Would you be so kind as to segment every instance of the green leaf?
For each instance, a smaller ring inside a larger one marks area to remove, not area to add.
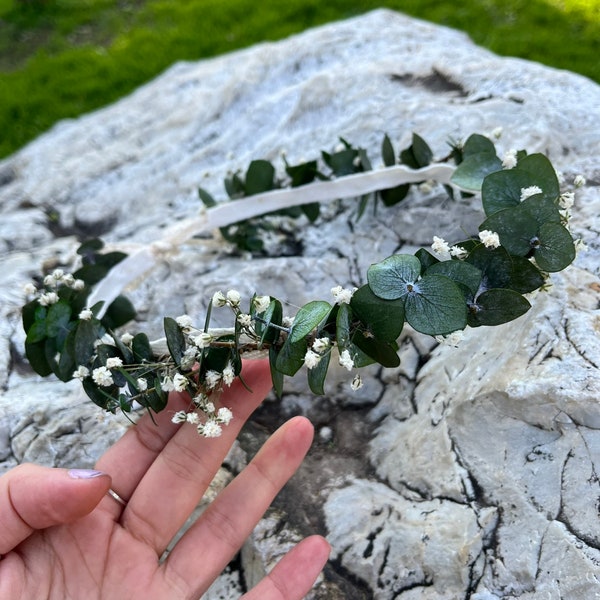
[[[277,397],[281,398],[283,392],[284,374],[276,368],[277,361],[278,355],[278,351],[274,345],[269,348],[269,361],[271,377],[274,391]]]
[[[302,338],[295,342],[291,341],[291,337],[288,337],[278,354],[275,366],[276,370],[285,375],[292,376],[304,365],[304,359],[307,349],[307,343],[305,338]]]
[[[320,212],[320,205],[317,201],[313,203],[305,204],[300,207],[302,211],[312,224],[318,219]]]
[[[101,321],[103,325],[106,329],[116,329],[133,320],[136,316],[136,311],[129,299],[124,296],[120,295],[110,304],[104,316]]]
[[[350,328],[352,316],[352,312],[350,306],[344,303],[339,305],[336,318],[336,340],[339,348],[342,350],[346,348],[350,342]]]
[[[198,194],[200,199],[203,203],[206,208],[211,208],[217,205],[217,203],[211,195],[207,191],[200,187],[198,189]]]
[[[95,352],[95,344],[101,336],[98,327],[97,323],[92,320],[80,320],[75,331],[74,344],[74,352],[79,365],[87,365]]]
[[[568,230],[558,223],[551,222],[541,225],[539,232],[539,245],[535,249],[535,259],[540,268],[547,272],[557,272],[566,268],[575,258],[576,253],[572,237]]]
[[[353,312],[357,317],[377,339],[386,342],[392,342],[398,339],[403,328],[405,318],[404,301],[400,299],[392,300],[387,300],[380,298],[374,294],[368,285],[364,285],[354,292],[350,304]]]
[[[311,183],[318,175],[318,169],[317,160],[309,161],[293,166],[286,164],[286,172],[291,179],[291,187],[297,187]]]
[[[386,133],[382,142],[381,152],[383,161],[386,167],[395,166],[396,162],[395,152],[391,140]]]
[[[542,190],[542,194],[545,199],[556,200],[560,194],[560,187],[555,169],[547,157],[539,153],[526,156],[518,161],[516,169],[527,172],[529,179],[528,186],[536,185]]]
[[[397,346],[394,344],[390,344],[369,336],[364,335],[364,333],[357,331],[352,338],[352,343],[365,354],[384,367],[389,368],[396,368],[400,363],[400,359],[397,352]],[[354,364],[358,367],[356,360]]]
[[[37,299],[35,299],[25,304],[22,309],[22,322],[24,331],[28,332],[32,325],[37,320],[43,321],[45,319],[46,311],[45,307],[41,307]],[[42,311],[38,311],[38,309],[42,309]]]
[[[70,331],[66,338],[58,361],[57,374],[60,380],[66,382],[73,379],[73,373],[78,366],[76,362],[78,358],[75,353],[76,322],[72,322],[70,325]]]
[[[65,301],[59,301],[49,307],[46,319],[46,328],[48,337],[59,337],[61,333],[64,333],[67,329],[71,314],[71,307]]]
[[[259,347],[266,343],[270,344],[277,341],[281,333],[277,327],[270,327],[271,324],[278,326],[281,326],[283,315],[282,305],[280,301],[272,297],[268,308],[263,314],[259,315],[260,321],[256,321],[255,324],[256,333],[260,336]]]
[[[307,370],[307,378],[309,386],[312,392],[317,395],[324,395],[324,385],[331,357],[331,352],[326,353],[315,367]]]
[[[531,175],[524,171],[515,168],[508,170],[501,170],[490,174],[484,179],[481,190],[482,196],[482,204],[486,215],[489,216],[502,209],[518,206],[521,201],[521,189],[531,185]]]
[[[414,285],[413,291],[407,294],[405,304],[406,320],[417,331],[431,335],[444,335],[464,328],[467,322],[466,307],[464,296],[458,286],[447,277],[439,275],[427,275]]]
[[[462,162],[457,167],[451,178],[451,182],[461,188],[466,190],[475,192],[481,190],[483,181],[489,174],[502,169],[502,164],[500,160],[494,152],[480,152],[482,153],[473,154],[466,156]]]
[[[89,377],[82,380],[83,389],[90,399],[98,406],[104,409],[108,410],[110,409],[114,411],[114,408],[111,408],[111,399],[118,405],[117,396],[118,398],[118,387],[113,386],[101,388]]]
[[[427,166],[431,163],[433,157],[433,153],[425,140],[415,133],[412,134],[412,144],[400,153],[400,159],[403,164],[405,164],[411,168],[416,169]]]
[[[45,349],[45,342],[44,340],[33,343],[25,342],[25,353],[30,365],[35,372],[44,377],[48,376],[52,373],[52,369],[47,361]]]
[[[250,164],[246,173],[245,182],[245,191],[248,196],[272,190],[274,186],[275,169],[271,163],[265,160],[253,160]]]
[[[153,353],[147,335],[144,333],[137,333],[132,340],[132,349],[135,358],[138,363],[148,362],[152,362],[154,359]]]
[[[492,141],[488,138],[479,134],[471,134],[464,144],[462,151],[464,157],[482,153],[489,153],[496,154],[496,150]]]
[[[370,266],[367,273],[368,284],[374,294],[381,298],[389,300],[395,300],[404,296],[410,291],[409,287],[413,285],[420,275],[421,269],[421,264],[418,258],[414,256],[405,254],[397,254],[389,257],[380,262]]]
[[[27,332],[26,343],[30,344],[34,344],[45,339],[47,334],[46,320],[34,322]]]
[[[410,188],[410,184],[403,184],[392,188],[384,189],[379,191],[378,193],[383,203],[386,207],[390,207],[395,205],[405,199],[408,194]]]
[[[290,332],[288,340],[293,344],[306,337],[312,330],[316,328],[327,315],[332,308],[330,304],[324,301],[312,301],[300,308],[295,317]]]
[[[179,326],[175,320],[169,317],[165,317],[163,322],[167,345],[170,355],[177,366],[181,365],[181,360],[185,352],[186,346],[185,338]]]
[[[447,277],[456,283],[464,285],[470,292],[473,297],[476,294],[481,283],[482,273],[478,268],[471,264],[457,260],[449,260],[447,261],[439,262],[433,265],[426,271],[426,275],[442,275]]]
[[[425,249],[421,248],[415,252],[415,255],[419,260],[421,264],[421,273],[423,273],[432,265],[441,262],[436,257]]]
[[[517,318],[529,310],[530,306],[529,302],[519,293],[508,289],[491,289],[478,296],[475,303],[469,307],[468,314],[468,324],[473,327],[484,325],[488,325],[493,326],[502,324]]]
[[[159,379],[155,377],[154,384],[154,390],[146,392],[144,395],[147,400],[147,403],[152,410],[157,413],[163,410],[167,406],[168,400],[168,393],[162,390]]]

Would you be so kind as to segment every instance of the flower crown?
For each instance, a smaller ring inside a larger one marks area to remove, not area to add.
[[[432,164],[433,153],[425,141],[414,133],[411,145],[397,155],[387,134],[382,141],[383,169],[373,171],[366,151],[343,140],[332,153],[322,152],[322,167],[316,159],[291,166],[284,157],[286,180],[277,179],[275,166],[264,160],[253,161],[244,174],[229,174],[224,185],[232,203],[218,203],[202,188],[198,194],[207,209],[201,220],[185,224],[189,232],[201,225],[219,227],[224,238],[244,251],[262,252],[264,234],[275,226],[259,214],[265,213],[318,219],[321,201],[343,197],[358,197],[357,217],[361,217],[369,203],[391,207],[406,198],[411,184],[428,187],[432,178],[443,184],[450,196],[480,193],[485,217],[477,234],[452,244],[434,236],[430,250],[420,249],[414,254],[395,254],[369,267],[366,276],[367,283],[356,289],[332,288],[333,301],[315,300],[302,306],[292,318],[284,315],[282,302],[271,295],[256,295],[244,302],[237,290],[213,294],[203,326],[198,327],[188,315],[164,318],[165,341],[151,342],[147,335],[115,332],[137,314],[129,300],[118,293],[124,284],[97,292],[128,260],[123,252],[104,252],[101,240],[86,241],[78,250],[83,266],[71,274],[57,269],[26,288],[30,299],[22,309],[26,355],[33,369],[42,376],[53,374],[65,382],[77,377],[91,400],[106,411],[129,413],[140,405],[153,414],[165,409],[170,390],[190,393],[190,409],[174,413],[172,421],[192,423],[202,436],[217,437],[234,416],[227,407],[219,406],[219,393],[241,375],[243,355],[258,350],[268,354],[275,393],[282,395],[284,376],[293,376],[305,365],[311,391],[322,395],[332,356],[353,375],[351,387],[354,391],[363,385],[357,370],[374,362],[386,367],[399,366],[398,339],[406,322],[418,332],[436,337],[439,341],[455,344],[465,327],[496,326],[520,317],[531,307],[526,295],[545,286],[550,273],[565,269],[574,259],[581,240],[574,240],[567,226],[575,192],[561,192],[558,175],[546,156],[511,150],[500,159],[490,138],[473,133],[464,144],[453,143],[448,157]],[[233,324],[229,330],[210,329],[211,311],[223,308],[231,310]],[[575,188],[586,183],[579,176],[572,184]]]

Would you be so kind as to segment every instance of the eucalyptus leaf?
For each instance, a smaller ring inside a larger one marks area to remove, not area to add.
[[[400,359],[397,352],[397,346],[377,339],[376,338],[367,336],[360,332],[356,332],[352,338],[352,343],[365,354],[384,367],[389,368],[394,368],[400,365]]]
[[[368,285],[364,285],[354,292],[350,304],[353,312],[357,317],[376,338],[385,342],[392,342],[398,339],[403,328],[405,318],[404,301],[400,299],[394,300],[387,300],[380,298],[374,294]]]
[[[395,300],[404,296],[410,291],[408,286],[412,286],[419,276],[421,271],[421,264],[418,258],[412,255],[402,254],[397,254],[389,257],[378,263],[371,265],[368,270],[367,275],[368,284],[374,294],[381,298],[389,300]]]
[[[271,325],[280,326],[282,322],[283,315],[282,302],[272,297],[269,306],[265,312],[259,316],[261,320],[256,322],[256,333],[260,336],[259,347],[266,343],[274,343],[279,337],[281,333],[277,327],[271,327]]]
[[[181,365],[181,360],[184,355],[186,347],[185,338],[178,324],[173,318],[165,317],[163,323],[167,345],[170,355],[177,366]]]
[[[129,299],[122,295],[120,295],[110,304],[101,322],[106,329],[116,329],[124,325],[134,319],[136,315],[136,311]]]
[[[490,153],[495,154],[496,150],[494,144],[490,139],[483,135],[474,133],[469,136],[462,147],[463,157],[483,153]]]
[[[276,364],[277,364],[278,352],[277,348],[272,345],[269,349],[269,361],[271,377],[274,391],[277,397],[281,398],[283,391],[284,376],[282,372],[277,369]]]
[[[285,375],[292,376],[304,365],[304,359],[307,349],[307,343],[305,338],[302,338],[295,342],[291,341],[291,337],[288,337],[278,354],[275,365],[276,370]]]
[[[565,269],[575,258],[576,254],[573,240],[570,233],[565,227],[558,223],[549,222],[542,225],[539,231],[539,246],[536,247],[534,255],[536,262],[543,271],[550,272],[556,272]]]
[[[447,277],[456,283],[464,285],[470,292],[474,296],[477,292],[481,283],[482,273],[477,267],[469,263],[456,260],[449,260],[436,263],[427,269],[425,275],[442,275]]]
[[[46,320],[38,321],[33,323],[27,332],[26,341],[29,344],[33,344],[40,341],[44,340],[47,336],[47,331]]]
[[[329,352],[324,355],[316,366],[307,370],[307,378],[309,387],[314,394],[319,395],[324,395],[324,385],[331,357],[331,353]]]
[[[445,335],[454,331],[463,329],[467,324],[466,306],[463,294],[457,285],[449,278],[439,275],[426,275],[415,285],[413,290],[406,297],[405,304],[406,320],[417,331],[431,335]]]
[[[530,304],[520,293],[507,289],[491,289],[479,295],[474,305],[469,307],[468,316],[468,324],[473,327],[484,325],[493,326],[502,324],[513,320],[519,317],[529,310]]]
[[[304,338],[314,329],[320,324],[323,319],[327,316],[331,309],[331,305],[324,301],[312,301],[300,308],[295,316],[288,339],[292,344]]]
[[[396,164],[396,158],[394,149],[391,141],[388,135],[385,133],[382,143],[381,151],[383,162],[386,167],[392,166]]]
[[[502,169],[502,164],[500,160],[494,152],[480,152],[482,153],[472,154],[464,157],[463,161],[458,165],[451,178],[452,183],[465,190],[476,192],[481,190],[484,179],[491,173]]]
[[[144,333],[137,333],[132,340],[132,349],[135,358],[138,363],[149,362],[153,361],[154,357],[147,335]]]
[[[32,343],[25,341],[25,353],[30,365],[34,371],[42,377],[46,377],[52,373],[52,369],[47,360],[45,350],[45,341],[43,340]]]
[[[85,366],[90,362],[95,350],[95,344],[101,336],[98,328],[98,324],[92,320],[79,320],[75,331],[74,346],[74,352],[79,364]]]
[[[271,163],[265,160],[253,160],[250,164],[247,170],[245,180],[245,192],[248,196],[268,191],[274,188],[275,169]]]
[[[71,307],[65,301],[59,301],[49,307],[46,319],[46,328],[48,337],[57,337],[60,333],[65,331],[69,322],[71,315]]]
[[[350,342],[350,328],[352,316],[352,312],[350,306],[344,303],[339,305],[336,321],[336,340],[339,348],[342,350],[346,348]]]

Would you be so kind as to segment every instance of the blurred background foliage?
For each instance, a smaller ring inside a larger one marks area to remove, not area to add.
[[[516,56],[580,73],[600,83],[600,0],[463,0],[456,2],[433,0],[285,0],[263,0],[258,3],[252,0],[0,0],[0,158],[10,154],[63,118],[71,118],[113,102],[153,77],[177,60],[193,60],[224,53],[262,41],[277,40],[317,25],[354,16],[383,6],[436,23],[463,30],[477,43],[501,55]]]

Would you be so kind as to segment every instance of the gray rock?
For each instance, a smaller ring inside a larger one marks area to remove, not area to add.
[[[334,369],[324,399],[313,399],[301,377],[288,382],[282,402],[270,398],[254,415],[228,464],[239,471],[269,433],[292,414],[307,414],[321,432],[305,462],[246,545],[241,563],[248,581],[255,581],[294,540],[314,531],[328,535],[333,547],[333,559],[313,593],[313,598],[477,599],[591,598],[600,593],[600,530],[598,518],[600,435],[599,384],[600,218],[600,87],[585,78],[513,58],[501,58],[474,45],[464,34],[383,10],[207,61],[178,64],[115,105],[57,126],[0,165],[0,249],[3,267],[0,300],[0,472],[26,460],[61,466],[89,466],[127,428],[125,419],[99,413],[75,386],[34,377],[24,359],[19,310],[25,300],[22,288],[43,266],[74,266],[77,235],[100,234],[112,245],[131,251],[159,240],[166,226],[198,212],[197,186],[222,199],[222,178],[258,157],[277,161],[283,149],[291,163],[334,148],[339,135],[367,149],[376,167],[383,131],[390,135],[397,149],[407,146],[413,130],[426,138],[439,158],[447,153],[447,140],[503,128],[499,152],[515,147],[547,153],[570,186],[576,174],[585,174],[589,184],[578,192],[570,227],[590,246],[565,273],[553,275],[554,288],[533,298],[533,309],[518,321],[498,328],[470,330],[458,348],[442,346],[406,328],[400,343],[401,366],[395,370],[367,369],[364,389],[351,396],[347,371]],[[212,292],[234,288],[245,294],[270,293],[288,301],[287,312],[311,299],[329,299],[332,285],[361,285],[368,265],[392,253],[429,245],[434,234],[453,240],[474,232],[481,218],[476,198],[449,202],[439,186],[428,192],[411,194],[402,204],[354,222],[352,200],[330,205],[318,225],[291,226],[286,254],[255,258],[235,255],[219,238],[195,238],[162,255],[156,266],[127,290],[140,313],[134,328],[160,338],[162,316],[187,313],[202,322]],[[239,574],[229,571],[215,586],[211,598],[242,591]],[[214,325],[227,325],[226,312],[220,312]]]

